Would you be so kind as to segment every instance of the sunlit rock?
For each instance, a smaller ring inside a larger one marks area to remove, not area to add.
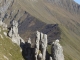
[[[48,35],[44,34],[41,33],[42,36],[43,34],[43,39],[41,39],[41,43],[42,51],[42,59],[45,60],[46,58],[45,59],[46,55],[47,41],[47,36]]]
[[[17,43],[15,44],[20,45],[20,41],[24,43],[25,43],[23,39],[19,36],[18,31],[18,22],[17,21],[13,21],[12,27],[11,28],[8,34],[9,36],[12,40],[12,42]]]
[[[53,60],[51,56],[50,59],[51,60]]]
[[[64,60],[63,49],[61,45],[59,44],[59,40],[55,40],[57,41],[53,42],[52,47],[52,55],[53,59],[58,60]]]
[[[40,36],[40,32],[37,31],[36,35],[36,39],[35,50],[35,60],[39,60],[37,59],[39,51],[39,46]]]
[[[31,44],[31,39],[29,38],[27,42],[27,43]]]

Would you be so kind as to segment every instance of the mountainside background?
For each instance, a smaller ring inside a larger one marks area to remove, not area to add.
[[[49,42],[51,42],[56,39],[60,39],[61,41],[60,43],[62,44],[64,52],[65,58],[65,60],[80,60],[80,46],[79,48],[80,42],[79,44],[80,40],[80,27],[79,29],[80,25],[80,5],[79,5],[72,0],[1,0],[0,6],[3,6],[4,4],[4,2],[9,2],[11,3],[8,9],[5,13],[5,15],[3,19],[4,22],[8,24],[8,28],[9,27],[13,20],[17,20],[19,23],[19,33],[24,40],[27,41],[30,36],[32,38],[32,42],[34,42],[33,39],[34,41],[33,37],[35,37],[34,34],[37,30],[38,30],[44,33],[48,34],[49,39],[48,37]],[[7,7],[7,6],[8,5],[4,6]]]

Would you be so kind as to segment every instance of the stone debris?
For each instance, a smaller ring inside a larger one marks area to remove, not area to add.
[[[6,36],[7,36],[7,33],[5,32],[2,33]]]
[[[7,60],[9,60],[7,56],[6,58],[5,54],[3,57]]]
[[[3,40],[3,37],[0,33],[0,36]]]
[[[11,56],[13,55],[9,53],[10,57]]]

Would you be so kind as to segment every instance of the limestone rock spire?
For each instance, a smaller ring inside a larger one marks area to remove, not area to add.
[[[36,40],[35,51],[35,60],[39,60],[37,59],[39,51],[39,46],[40,36],[40,32],[37,31],[36,36]]]
[[[27,60],[32,60],[33,59],[33,57],[36,58],[34,60],[64,60],[63,49],[61,45],[59,44],[59,40],[57,40],[56,41],[52,43],[51,53],[52,55],[51,55],[50,54],[48,55],[48,53],[46,51],[47,50],[48,39],[47,39],[47,35],[42,33],[38,31],[36,32],[35,47],[34,47],[34,50],[31,50],[31,39],[29,38],[29,40],[26,42],[29,43],[29,45],[26,44],[26,48],[25,49],[26,49],[25,52],[26,53],[26,50],[27,50],[28,53],[28,55],[26,56]],[[46,58],[48,56],[48,59]],[[33,55],[31,53],[33,53]],[[30,56],[33,56],[33,57]],[[28,47],[27,46],[28,46]],[[34,52],[35,51],[35,52]]]
[[[41,41],[42,53],[42,59],[45,60],[46,59],[45,56],[46,58],[46,54],[47,42],[47,35],[42,33],[41,34]]]
[[[52,56],[54,60],[64,60],[63,49],[61,45],[59,44],[59,40],[56,40],[56,41],[52,43]]]
[[[9,36],[12,40],[12,42],[17,43],[15,44],[20,45],[20,41],[24,43],[25,43],[23,39],[19,36],[18,31],[18,22],[14,20],[12,24],[12,26],[8,34]]]

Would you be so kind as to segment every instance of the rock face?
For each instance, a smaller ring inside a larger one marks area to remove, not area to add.
[[[10,5],[12,1],[12,0],[9,1],[7,0],[4,2],[4,5],[0,7],[0,26],[2,26],[4,30],[7,29],[7,25],[6,24],[2,22],[5,16],[5,14]],[[1,4],[3,2],[1,1],[0,1]]]
[[[38,60],[37,56],[38,58],[38,53],[40,58],[40,59],[45,60],[46,54],[47,42],[47,35],[39,32],[37,30],[36,38],[37,36],[36,40],[35,53],[35,59]],[[39,46],[40,48],[40,43],[38,42],[41,42],[41,50],[38,49],[40,49]],[[41,52],[41,53],[38,52],[42,51]]]
[[[12,40],[12,42],[17,43],[15,44],[20,45],[20,41],[24,43],[25,43],[23,39],[19,36],[18,31],[18,22],[17,21],[13,21],[12,26],[8,34],[9,36]]]
[[[37,31],[36,37],[36,41],[35,50],[35,60],[39,60],[37,58],[39,51],[39,46],[40,36],[40,32]]]
[[[45,34],[40,34],[43,36],[41,40],[42,45],[41,43],[42,52],[42,56],[43,54],[42,59],[45,60],[46,54],[47,42],[47,35]]]
[[[55,40],[57,41],[53,42],[52,47],[52,55],[54,60],[64,60],[63,49],[61,45],[59,44],[59,40]]]
[[[31,43],[32,45],[30,37],[28,40],[24,45],[23,52],[24,54],[23,55],[25,58],[25,60],[33,60],[31,59],[35,60],[64,60],[63,49],[61,45],[59,44],[59,40],[57,40],[54,42],[53,42],[51,46],[52,46],[51,50],[51,54],[49,55],[48,55],[49,59],[47,59],[47,54],[48,54],[50,53],[47,53],[47,49],[48,45],[47,47],[48,43],[47,35],[42,33],[38,31],[36,33],[35,43],[35,47],[33,48],[31,48]]]
[[[31,48],[31,41],[30,37],[26,43],[25,41],[25,44],[21,47],[23,47],[22,50],[22,54],[25,60],[34,60],[34,56],[35,56],[34,52],[34,48]]]

